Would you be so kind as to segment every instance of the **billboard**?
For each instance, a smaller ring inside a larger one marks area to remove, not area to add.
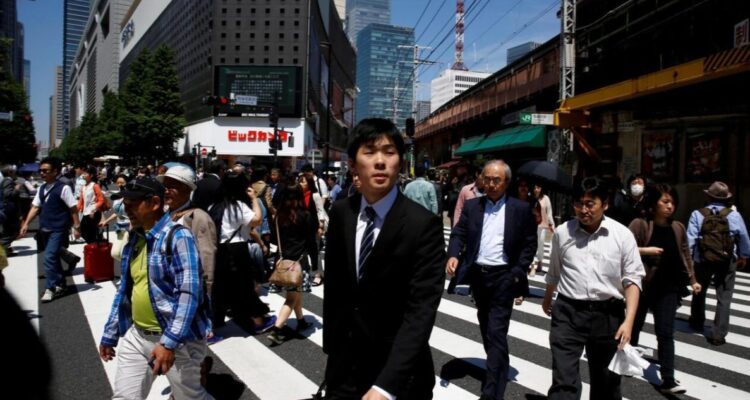
[[[296,66],[266,66],[247,65],[243,66],[215,66],[214,92],[217,96],[221,96],[230,99],[229,103],[217,105],[214,109],[214,116],[262,116],[268,114],[270,105],[274,102],[274,96],[278,96],[278,112],[280,117],[297,118],[302,117],[302,67]],[[249,97],[257,100],[255,105],[245,104],[239,104],[235,101],[238,97],[243,98]]]

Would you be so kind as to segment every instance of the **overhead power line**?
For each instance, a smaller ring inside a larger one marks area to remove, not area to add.
[[[417,21],[414,25],[414,29],[416,30],[417,26],[418,26],[430,5],[432,1],[433,0],[428,0],[427,4],[426,4],[421,13]]]
[[[431,25],[435,20],[438,14],[443,8],[444,7],[447,0],[443,0],[442,2],[435,12],[431,19],[430,19],[428,24],[416,40],[416,42],[419,42],[422,37],[428,30]],[[415,27],[416,29],[416,24]]]

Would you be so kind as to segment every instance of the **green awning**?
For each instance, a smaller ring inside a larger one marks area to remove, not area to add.
[[[505,150],[521,148],[544,148],[546,145],[546,127],[543,125],[522,125],[496,132],[486,136],[485,135],[469,138],[456,150],[455,154],[459,156],[463,156],[484,153],[490,153]]]

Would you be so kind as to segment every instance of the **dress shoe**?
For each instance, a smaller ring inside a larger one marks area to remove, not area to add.
[[[726,342],[726,340],[724,338],[720,338],[708,337],[707,340],[711,345],[718,346],[724,345]]]

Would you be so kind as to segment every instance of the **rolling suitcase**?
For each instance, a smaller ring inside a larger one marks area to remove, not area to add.
[[[114,261],[111,255],[112,243],[109,242],[109,230],[105,239],[102,235],[97,242],[91,243],[84,246],[84,277],[85,281],[90,283],[110,280],[114,280]]]

